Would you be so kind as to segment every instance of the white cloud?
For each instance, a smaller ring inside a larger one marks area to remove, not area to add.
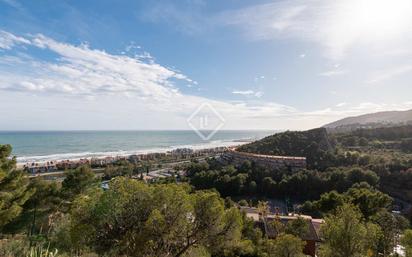
[[[236,90],[232,91],[233,94],[246,95],[250,95],[254,94],[254,91],[252,90],[238,91],[240,90]]]
[[[404,65],[397,67],[387,69],[375,72],[371,75],[371,79],[370,79],[366,82],[369,84],[374,84],[382,82],[388,80],[392,79],[394,77],[409,73],[412,73],[412,65],[408,64],[409,65]]]
[[[408,0],[338,0],[334,1],[326,0],[293,0],[289,1],[279,1],[251,6],[236,10],[224,12],[220,17],[221,22],[227,25],[234,25],[244,29],[246,37],[255,40],[263,40],[283,38],[293,38],[317,43],[323,47],[326,55],[330,58],[336,59],[343,58],[351,47],[366,45],[368,50],[376,49],[381,54],[392,49],[408,49],[412,41],[412,2]]]
[[[6,36],[14,42],[22,43],[48,51],[58,55],[57,62],[47,62],[39,59],[31,60],[16,57],[16,62],[9,60],[8,66],[0,70],[1,90],[42,92],[52,94],[64,94],[85,96],[116,93],[127,93],[143,98],[149,97],[153,99],[160,100],[180,93],[170,80],[189,80],[186,76],[166,68],[156,63],[152,59],[146,62],[141,58],[136,58],[120,55],[112,55],[100,50],[90,49],[88,45],[76,46],[59,42],[41,35],[25,38],[15,36],[4,31]],[[26,70],[22,71],[21,61],[26,61]],[[12,47],[13,43],[8,43],[8,50]]]
[[[13,47],[18,44],[28,44],[29,42],[27,39],[20,37],[14,35],[5,31],[0,30],[0,49],[4,49],[9,50]]]
[[[256,91],[258,92],[255,92],[255,96],[259,98],[263,96],[264,93],[260,91]]]
[[[330,70],[328,71],[327,71],[319,73],[320,76],[329,77],[330,77],[346,74],[347,72],[343,70]]]
[[[263,96],[263,92],[259,91],[249,90],[243,90],[245,91],[239,90],[236,90],[232,91],[232,94],[238,95],[251,96],[255,96],[259,98]]]
[[[367,103],[357,106],[340,106],[305,112],[287,105],[255,100],[263,95],[262,91],[248,90],[235,90],[231,93],[252,97],[239,102],[219,100],[181,93],[176,83],[180,82],[184,85],[197,83],[182,73],[165,67],[155,62],[153,58],[131,57],[127,55],[116,55],[92,48],[86,44],[78,46],[60,42],[41,35],[20,37],[7,32],[2,32],[4,49],[0,57],[0,88],[3,92],[0,96],[0,109],[16,110],[21,107],[14,99],[23,99],[24,94],[26,106],[18,115],[23,127],[28,118],[36,114],[41,115],[40,119],[32,119],[39,127],[43,124],[49,124],[42,128],[53,129],[50,125],[50,117],[58,118],[62,113],[54,113],[36,110],[40,105],[46,109],[67,108],[74,105],[83,110],[79,112],[67,111],[75,125],[89,120],[88,129],[102,129],[108,120],[115,121],[109,127],[115,130],[115,124],[121,124],[121,129],[130,128],[128,123],[132,116],[136,118],[136,129],[142,123],[139,116],[143,115],[148,119],[155,117],[162,128],[171,128],[168,124],[173,123],[175,128],[186,128],[184,123],[187,117],[203,103],[208,102],[227,119],[227,128],[276,128],[303,129],[318,126],[344,116],[386,109],[404,108],[412,104],[382,105]],[[52,53],[53,59],[42,59],[34,55],[24,47],[12,48],[18,45],[27,46],[27,48],[37,48],[36,52],[45,51]],[[88,110],[93,107],[93,113],[88,116]],[[71,127],[71,129],[80,129],[84,127]],[[64,99],[68,104],[60,104]],[[36,99],[36,105],[30,103]],[[55,104],[49,106],[49,101]],[[113,101],[112,105],[106,103]],[[81,120],[78,116],[85,117]]]
[[[179,72],[167,68],[156,63],[153,58],[132,57],[125,55],[114,55],[101,50],[93,49],[87,44],[77,46],[57,41],[42,35],[21,37],[5,32],[8,38],[17,39],[19,43],[51,53],[57,57],[53,60],[47,60],[34,56],[21,52],[16,55],[0,55],[0,90],[8,92],[19,92],[31,95],[81,98],[94,99],[123,96],[128,99],[135,99],[139,110],[167,112],[170,115],[186,116],[204,102],[209,102],[228,116],[237,117],[258,117],[270,113],[274,118],[285,110],[290,110],[289,107],[272,103],[251,104],[247,103],[233,103],[205,98],[181,93],[174,81],[179,80],[185,85],[190,84],[197,85],[196,81]],[[259,91],[234,91],[234,93],[260,97],[264,94]],[[7,44],[11,48],[13,44]]]

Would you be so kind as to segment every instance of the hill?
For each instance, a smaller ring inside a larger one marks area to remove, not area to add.
[[[349,117],[324,125],[323,127],[329,130],[340,132],[351,131],[360,128],[370,128],[387,127],[399,125],[412,124],[412,110],[405,111],[392,111],[380,112],[351,117]]]
[[[332,141],[329,137],[326,128],[318,128],[306,131],[287,131],[282,133],[278,133],[248,144],[242,146],[237,149],[238,151],[262,154],[289,156],[301,156],[307,158],[307,163],[309,168],[320,168],[323,159],[334,149],[334,145]]]

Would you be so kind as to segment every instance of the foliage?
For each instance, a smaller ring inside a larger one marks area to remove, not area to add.
[[[309,226],[308,221],[303,218],[299,217],[297,219],[289,221],[286,225],[285,229],[285,233],[288,234],[290,234],[302,239],[308,234],[309,230]]]
[[[56,248],[54,251],[49,249],[49,247],[45,248],[45,247],[41,245],[39,246],[31,247],[29,251],[26,255],[28,257],[58,257],[58,251]]]
[[[239,211],[234,208],[224,210],[224,204],[220,197],[214,192],[201,191],[190,193],[187,187],[173,184],[159,185],[147,185],[141,182],[123,178],[118,178],[110,183],[110,190],[105,191],[95,190],[79,197],[75,200],[69,225],[69,234],[74,247],[79,249],[85,246],[95,249],[97,253],[103,254],[135,256],[180,256],[197,247],[204,247],[212,253],[239,239],[241,227],[241,219]]]
[[[27,177],[22,171],[15,169],[16,162],[15,158],[9,159],[12,149],[10,145],[0,145],[0,232],[5,225],[11,222],[19,216],[22,212],[24,203],[27,201],[34,192],[33,190],[29,189],[29,181]]]
[[[321,195],[319,200],[311,202],[307,202],[302,206],[301,211],[308,214],[317,215],[321,214],[325,215],[333,211],[337,208],[344,205],[346,203],[354,204],[361,212],[364,218],[368,218],[382,210],[386,210],[390,208],[392,203],[392,198],[385,194],[371,187],[366,183],[362,183],[360,184],[356,184],[346,192],[341,194],[335,191],[331,191]]]
[[[401,244],[405,249],[405,257],[412,257],[412,230],[410,229],[406,229],[408,230],[405,230],[401,239]]]
[[[386,210],[382,210],[373,216],[372,215],[371,220],[380,227],[381,232],[381,236],[378,242],[378,249],[382,254],[384,256],[389,256],[391,255],[396,244],[395,240],[400,231],[404,230],[410,224],[404,224],[403,219],[396,216]]]
[[[70,256],[80,256],[94,252],[100,256],[201,256],[244,257],[301,256],[303,245],[301,240],[307,233],[309,224],[300,218],[284,224],[269,224],[276,227],[279,236],[273,240],[265,238],[260,228],[251,220],[237,210],[232,198],[237,200],[239,205],[248,206],[248,201],[239,199],[244,196],[255,201],[264,198],[291,198],[298,201],[306,200],[301,209],[304,213],[327,218],[322,230],[325,241],[321,248],[320,256],[331,257],[389,256],[398,234],[409,225],[402,216],[390,213],[392,198],[383,192],[391,193],[400,198],[412,198],[412,155],[408,153],[410,146],[410,128],[356,130],[348,133],[328,134],[323,128],[304,132],[290,132],[280,133],[241,147],[242,151],[270,154],[306,156],[308,161],[308,169],[299,171],[267,169],[248,161],[239,166],[223,165],[215,158],[204,161],[193,161],[184,166],[190,185],[183,184],[177,185],[174,179],[167,184],[148,184],[121,177],[115,178],[110,183],[109,190],[103,191],[98,185],[98,180],[87,165],[65,173],[66,177],[61,186],[39,179],[28,180],[24,173],[15,170],[15,159],[9,158],[11,151],[10,146],[0,146],[0,223],[3,233],[27,233],[26,240],[13,239],[0,247],[0,256],[6,256],[5,250],[22,257],[31,250],[28,243],[36,236],[43,238],[42,244]],[[149,170],[150,163],[137,165],[121,161],[103,170],[105,178],[138,174]],[[409,257],[412,250],[412,232],[406,230],[401,240]],[[264,216],[268,210],[268,203],[258,202],[259,210]],[[220,198],[219,193],[226,198]]]
[[[80,166],[80,167],[74,170],[69,170],[65,172],[65,178],[62,183],[62,191],[64,195],[70,198],[72,198],[77,195],[83,193],[94,181],[95,183],[95,174],[91,169],[89,166]]]
[[[223,196],[256,195],[270,197],[291,197],[302,200],[319,198],[321,194],[334,190],[341,192],[348,190],[354,183],[366,182],[372,186],[377,186],[380,178],[373,172],[367,169],[356,167],[348,167],[330,168],[325,171],[321,172],[314,170],[302,170],[294,173],[287,170],[269,170],[246,162],[239,167],[228,165],[217,164],[214,159],[207,162],[199,163],[194,163],[189,166],[187,172],[190,179],[190,183],[197,189],[209,189],[214,188],[220,192]]]
[[[367,256],[373,249],[375,244],[374,243],[379,236],[378,230],[374,227],[376,229],[369,229],[372,224],[365,224],[361,219],[361,213],[353,205],[345,204],[342,206],[337,208],[336,214],[330,215],[326,218],[325,223],[322,227],[321,232],[325,240],[320,249],[320,257],[362,257]],[[372,235],[371,232],[375,232]]]
[[[58,249],[51,249],[49,245],[46,246],[42,244],[38,244],[31,246],[29,246],[28,242],[23,239],[19,239],[13,238],[14,239],[0,241],[0,256],[9,257],[58,257]]]
[[[18,237],[14,237],[14,238],[0,240],[0,256],[9,257],[17,257],[24,256],[29,250],[29,246],[27,242],[23,239]]]
[[[276,238],[276,240],[268,242],[268,252],[270,257],[302,257],[304,256],[302,252],[305,244],[305,242],[300,239],[299,238],[292,235],[286,234],[282,234]]]
[[[293,131],[289,131],[273,135],[252,143],[242,146],[237,149],[240,151],[273,155],[300,156],[307,157],[308,168],[317,168],[322,169],[326,168],[324,160],[328,158],[328,156],[333,150],[333,143],[328,136],[326,129],[321,128],[301,132]]]
[[[351,133],[352,135],[366,138],[370,140],[372,139],[387,140],[397,140],[401,138],[412,138],[412,125],[405,125],[401,126],[383,127],[382,127],[367,129],[359,129]]]

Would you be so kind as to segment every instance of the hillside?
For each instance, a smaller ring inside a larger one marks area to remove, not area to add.
[[[272,155],[295,156],[301,156],[307,158],[308,167],[315,168],[319,168],[318,166],[324,158],[326,154],[334,149],[334,143],[331,141],[325,128],[318,128],[306,131],[288,131],[272,135],[257,141],[242,146],[238,148],[238,151]]]
[[[323,127],[329,130],[337,130],[338,132],[342,132],[354,130],[360,128],[372,128],[392,126],[398,125],[411,124],[412,122],[412,109],[407,111],[392,111],[380,112],[351,117],[349,117],[324,125]]]

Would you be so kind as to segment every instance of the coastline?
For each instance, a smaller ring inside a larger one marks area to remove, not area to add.
[[[166,154],[181,149],[189,149],[195,152],[198,151],[212,150],[224,147],[234,147],[249,143],[254,140],[247,139],[238,140],[226,141],[213,141],[205,144],[183,145],[161,148],[143,149],[127,151],[119,150],[120,151],[100,152],[67,153],[65,154],[56,154],[41,156],[28,156],[20,157],[16,156],[18,169],[24,168],[26,166],[34,166],[32,165],[41,166],[51,163],[68,162],[78,163],[85,160],[91,161],[93,159],[98,159],[100,160],[109,158],[116,159],[127,158],[134,155],[139,155],[141,156],[153,154]],[[63,156],[67,156],[67,158],[62,158]]]
[[[178,148],[203,149],[224,146],[231,146],[246,143],[260,139],[274,133],[274,131],[265,130],[267,131],[244,130],[240,131],[222,130],[215,134],[212,140],[204,141],[197,134],[192,131],[175,131],[164,130],[160,131],[56,131],[50,132],[46,131],[24,132],[0,132],[0,144],[8,144],[12,146],[13,150],[12,155],[17,156],[17,163],[37,163],[60,160],[73,160],[85,158],[100,158],[110,156],[126,156],[136,154],[141,154],[171,151]]]

